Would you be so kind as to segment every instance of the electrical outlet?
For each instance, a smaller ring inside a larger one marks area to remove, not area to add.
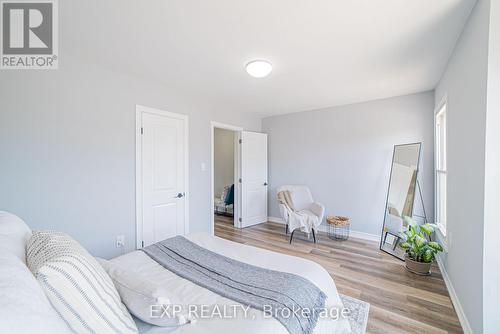
[[[125,246],[125,236],[123,235],[118,235],[116,238],[116,246],[117,248],[121,248]]]

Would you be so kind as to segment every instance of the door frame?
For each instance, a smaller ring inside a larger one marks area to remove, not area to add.
[[[135,178],[136,183],[135,187],[136,211],[136,249],[142,248],[142,237],[143,217],[142,206],[143,202],[142,183],[142,135],[141,131],[142,127],[142,114],[147,113],[172,118],[179,119],[184,121],[184,145],[185,149],[184,156],[184,189],[185,195],[184,199],[185,203],[184,210],[184,228],[185,234],[189,233],[189,157],[189,118],[187,115],[174,113],[158,109],[140,105],[136,105],[136,127],[135,131],[136,143],[136,173]]]
[[[241,191],[239,182],[241,166],[241,147],[239,143],[243,129],[242,127],[232,125],[214,121],[210,121],[211,141],[211,174],[210,209],[211,235],[215,235],[214,196],[214,136],[215,128],[230,130],[235,131],[234,150],[234,192],[235,192],[234,196],[236,205],[233,205],[233,223],[236,228],[241,228],[241,225],[238,218],[239,218],[241,210]]]

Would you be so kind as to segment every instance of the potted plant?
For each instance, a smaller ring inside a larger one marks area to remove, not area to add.
[[[443,247],[438,242],[430,241],[430,237],[434,232],[436,225],[427,223],[422,225],[416,224],[412,218],[404,216],[403,218],[409,227],[410,228],[401,235],[403,240],[399,245],[406,250],[405,258],[406,268],[413,273],[421,275],[430,275],[430,267],[437,253],[443,251]]]

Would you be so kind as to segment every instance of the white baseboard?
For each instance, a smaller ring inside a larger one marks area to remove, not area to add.
[[[381,239],[381,236],[358,231],[350,231],[350,236],[361,239],[373,241],[380,243]]]
[[[375,235],[363,232],[355,231],[351,230],[349,233],[350,236],[361,239],[373,241],[380,242],[380,237],[379,235]],[[281,224],[285,224],[284,220],[282,218],[269,216],[267,221]],[[325,232],[326,234],[327,230],[327,226],[323,225],[319,225],[319,231]]]
[[[269,222],[272,222],[281,224],[285,224],[284,220],[281,218],[277,217],[273,217],[269,216],[268,219]]]
[[[458,317],[463,330],[465,334],[471,334],[473,333],[472,329],[463,309],[449,277],[445,267],[440,257],[436,255],[436,259],[442,275],[449,293],[452,302]]]

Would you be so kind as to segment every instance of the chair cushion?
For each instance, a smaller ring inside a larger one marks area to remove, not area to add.
[[[227,195],[229,191],[230,186],[225,186],[223,189],[220,199],[223,202],[225,202]]]
[[[295,211],[300,211],[305,209],[309,209],[310,206],[313,202],[312,196],[308,188],[304,186],[295,186],[291,189],[290,190],[291,196]]]
[[[126,333],[137,333],[137,328],[126,308],[122,303],[119,295],[110,278],[107,274],[92,256],[72,238],[63,233],[47,231],[34,231],[27,245],[27,260],[28,266],[35,276],[52,305],[75,333],[109,333],[113,332]]]

